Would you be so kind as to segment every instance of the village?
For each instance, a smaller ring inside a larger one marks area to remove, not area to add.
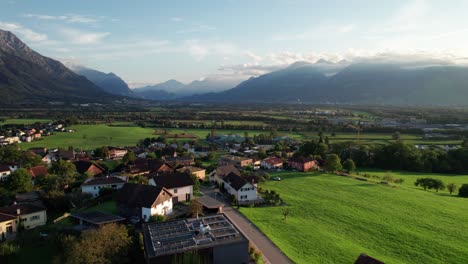
[[[164,139],[153,141],[148,146],[122,147],[105,146],[89,153],[75,148],[63,149],[32,148],[22,151],[14,144],[4,146],[2,150],[8,153],[0,164],[0,180],[5,189],[2,203],[9,206],[0,207],[0,240],[13,240],[32,229],[48,225],[56,225],[71,219],[71,224],[65,228],[83,232],[111,223],[125,223],[138,226],[144,237],[145,257],[149,264],[189,251],[195,247],[216,249],[219,240],[223,241],[223,251],[230,250],[225,244],[233,243],[236,257],[230,263],[247,263],[249,259],[249,241],[231,218],[241,216],[237,211],[224,208],[244,206],[276,206],[282,203],[278,195],[272,198],[257,187],[259,182],[271,180],[281,181],[280,177],[270,177],[269,173],[283,170],[308,171],[319,169],[319,162],[313,158],[293,157],[293,152],[299,148],[299,143],[283,138],[275,139],[272,144],[257,144],[245,142],[242,136],[222,135],[210,139],[212,145],[221,148],[226,155],[220,155],[215,161],[212,149],[188,144],[169,143]],[[203,242],[187,245],[175,235],[168,245],[161,245],[161,250],[155,250],[155,243],[160,243],[148,232],[170,220],[197,222],[193,226],[198,230],[198,223],[208,223],[211,229],[210,234],[203,237]],[[116,215],[91,208],[102,203],[113,203],[117,209]],[[204,166],[201,160],[211,160],[217,165]],[[176,250],[171,247],[173,243],[185,244]],[[61,193],[60,197],[53,197],[51,193]],[[239,240],[243,246],[243,250],[239,251]],[[114,169],[105,164],[115,164]],[[71,196],[79,197],[77,203]],[[45,231],[41,236],[49,236]],[[291,145],[283,146],[286,141]],[[92,209],[83,211],[83,207]],[[220,229],[213,228],[221,224]]]

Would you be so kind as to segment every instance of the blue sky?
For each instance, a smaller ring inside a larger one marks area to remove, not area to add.
[[[196,1],[100,1],[1,0],[0,19],[0,29],[11,30],[30,46],[44,55],[70,63],[80,64],[106,72],[114,72],[133,86],[175,79],[185,82],[203,78],[226,78],[241,79],[267,72],[297,61],[307,61],[314,62],[320,58],[336,61],[343,59],[354,61],[360,58],[377,57],[432,59],[463,63],[468,55],[467,49],[468,37],[468,1],[426,1],[422,0],[394,1],[362,1],[264,0]]]

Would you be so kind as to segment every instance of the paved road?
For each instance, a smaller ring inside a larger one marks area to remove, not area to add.
[[[267,237],[251,222],[231,206],[223,201],[222,202],[225,204],[223,211],[224,213],[233,223],[256,248],[262,251],[265,263],[280,264],[287,264],[292,263],[274,243]],[[205,195],[215,198],[215,190],[206,188],[200,187],[200,191]],[[222,200],[218,196],[218,200]]]

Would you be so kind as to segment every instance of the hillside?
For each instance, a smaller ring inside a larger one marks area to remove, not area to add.
[[[322,61],[316,64],[302,63],[296,63],[284,69],[273,72],[245,81],[234,88],[220,93],[212,93],[189,97],[183,100],[196,101],[235,101],[239,103],[257,102],[262,103],[285,102],[336,103],[343,104],[377,104],[400,105],[433,105],[437,106],[458,105],[468,105],[468,67],[438,66],[411,68],[399,64],[365,63],[346,65],[342,63],[335,64]]]
[[[278,182],[272,181],[261,184],[262,189],[275,190],[288,205],[290,215],[285,222],[282,215],[283,207],[267,207],[241,208],[241,212],[245,215],[265,233],[282,251],[296,263],[353,263],[359,254],[365,253],[387,263],[463,263],[468,257],[468,251],[464,246],[468,241],[468,233],[463,231],[468,228],[465,219],[468,215],[465,209],[468,200],[450,196],[447,192],[437,193],[420,189],[410,185],[395,188],[378,184],[364,182],[340,176],[315,173],[307,173],[287,172],[271,176],[280,176],[283,180]],[[445,176],[444,182],[451,181],[450,177]]]
[[[123,96],[133,97],[135,96],[131,89],[129,89],[128,85],[118,76],[113,73],[106,73],[84,67],[73,67],[72,70],[76,73],[85,77],[106,92],[111,94]]]
[[[60,62],[43,56],[31,49],[12,33],[7,31],[0,30],[0,94],[3,104],[34,103],[41,103],[53,101],[70,102],[108,102],[119,98],[108,94],[84,77],[77,74],[68,69]]]

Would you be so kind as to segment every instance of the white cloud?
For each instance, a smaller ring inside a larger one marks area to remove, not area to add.
[[[75,23],[90,24],[94,24],[102,20],[107,18],[102,16],[98,17],[99,16],[85,15],[69,13],[64,15],[59,15],[55,16],[53,15],[33,14],[27,13],[29,14],[24,14],[22,15],[23,17],[34,18],[41,20],[58,21],[63,21],[67,23]],[[114,19],[109,19],[112,21],[117,21]]]
[[[183,46],[181,51],[187,51],[191,55],[197,60],[199,61],[203,59],[209,55],[216,55],[224,57],[228,55],[238,54],[240,51],[237,46],[231,43],[213,40],[212,41],[195,39],[193,40],[187,40]]]
[[[111,34],[110,32],[94,32],[84,31],[73,29],[63,29],[59,31],[62,35],[66,37],[68,41],[74,44],[95,44],[100,42],[105,38]]]
[[[4,30],[10,31],[14,33],[18,33],[23,39],[24,41],[29,42],[37,42],[46,41],[49,37],[45,34],[40,33],[36,32],[31,29],[24,27],[21,25],[16,23],[2,22],[0,20],[0,28]]]
[[[282,41],[303,40],[308,40],[320,38],[321,40],[325,36],[337,36],[350,33],[356,30],[357,28],[356,24],[342,23],[323,23],[313,27],[300,32],[287,33],[283,34],[282,33],[272,36],[272,40],[277,41]]]

